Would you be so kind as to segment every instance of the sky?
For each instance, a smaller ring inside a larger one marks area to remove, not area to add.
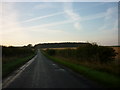
[[[105,45],[109,46],[114,45],[118,45],[118,3],[116,2],[2,2],[0,6],[1,19],[0,26],[0,35],[2,39],[0,39],[0,42],[2,42],[2,45],[13,46],[21,46],[30,44],[34,45],[39,43],[52,42],[76,42],[74,41],[81,42],[95,42],[100,45]]]

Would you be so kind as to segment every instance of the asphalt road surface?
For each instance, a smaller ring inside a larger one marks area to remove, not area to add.
[[[14,81],[9,84],[7,88],[96,88],[100,87],[99,85],[92,81],[87,79],[86,78],[71,71],[67,69],[62,67],[59,65],[48,59],[39,51],[38,51],[36,59],[27,67],[26,68]]]

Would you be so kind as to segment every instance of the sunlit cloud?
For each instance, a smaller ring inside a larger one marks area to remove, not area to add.
[[[22,45],[23,41],[20,40],[24,40],[25,34],[22,30],[23,28],[19,25],[21,24],[17,24],[19,23],[17,19],[19,18],[19,14],[14,7],[14,4],[16,3],[2,3],[2,22],[0,26],[3,26],[1,27],[0,28],[0,33],[1,31],[0,35],[1,33],[0,37],[1,35],[2,39],[0,42],[3,44],[7,45],[16,44],[20,44],[21,43]]]

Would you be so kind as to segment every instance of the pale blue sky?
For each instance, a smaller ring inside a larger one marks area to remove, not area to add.
[[[118,3],[116,2],[65,2],[15,2],[17,3],[10,2],[12,3],[5,2],[7,3],[2,3],[2,15],[3,13],[2,19],[3,17],[2,24],[2,44],[5,45],[26,45],[30,43],[34,45],[43,42],[48,42],[75,41],[82,41],[95,42],[99,44],[100,45],[117,45],[118,43]]]

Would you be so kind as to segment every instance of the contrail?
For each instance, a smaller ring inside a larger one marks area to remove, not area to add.
[[[33,21],[46,18],[54,16],[63,14],[65,12],[57,12],[59,13],[54,13],[49,15],[43,16],[38,17],[34,18],[21,22],[22,23],[30,22]]]

